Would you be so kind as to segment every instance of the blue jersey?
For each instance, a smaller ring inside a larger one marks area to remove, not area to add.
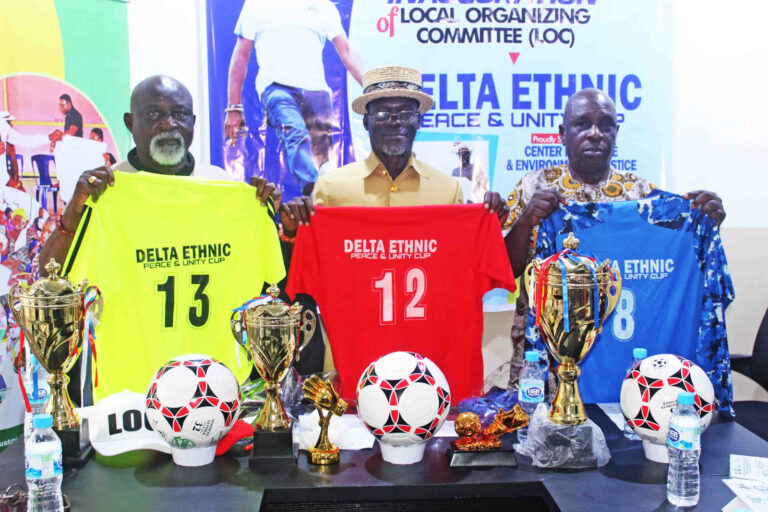
[[[609,258],[622,275],[623,285],[617,308],[605,323],[594,347],[581,364],[582,371],[579,386],[584,402],[619,402],[621,384],[632,358],[632,348],[645,347],[649,354],[672,353],[686,358],[701,366],[711,379],[720,411],[731,416],[732,390],[724,311],[733,299],[734,292],[718,228],[713,220],[690,206],[691,202],[673,194],[660,192],[641,200],[609,203],[573,203],[566,207],[562,206],[539,226],[536,244],[536,257],[547,257],[562,249],[562,241],[571,231],[580,241],[579,251],[590,253],[600,259]],[[529,311],[528,339],[538,349],[543,350],[543,343]]]

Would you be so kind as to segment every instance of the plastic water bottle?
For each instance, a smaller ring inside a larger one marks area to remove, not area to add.
[[[531,418],[539,403],[544,402],[544,394],[545,382],[543,372],[539,362],[540,356],[537,351],[525,351],[525,365],[521,374],[519,382],[519,389],[518,400],[525,413]],[[528,426],[517,430],[517,435],[519,443],[525,443],[528,435]]]
[[[694,407],[694,393],[682,392],[678,396],[678,406],[671,417],[667,442],[669,457],[669,463],[667,487],[667,498],[670,503],[679,507],[687,507],[696,505],[699,500],[699,492],[700,476],[698,463],[700,454],[700,440],[701,432],[700,419]]]
[[[25,447],[26,466],[25,470],[28,492],[27,512],[63,512],[63,502],[61,490],[62,474],[62,447],[59,439],[52,429],[52,416],[47,414],[40,414],[33,418],[34,431],[32,436]]]
[[[30,398],[31,413],[25,411],[24,424],[24,439],[25,443],[28,443],[34,432],[33,422],[33,418],[38,415],[44,414],[46,400],[34,400]]]
[[[26,367],[23,375],[23,379],[26,392],[31,408],[31,412],[25,412],[24,425],[24,437],[25,443],[31,437],[33,430],[32,420],[35,415],[43,414],[50,392],[50,387],[47,381],[49,374],[39,363],[33,355],[29,354],[29,362]]]
[[[627,375],[635,365],[647,357],[647,349],[643,348],[633,348],[633,360],[627,371]],[[632,440],[640,440],[639,436],[637,435],[625,419],[624,434],[625,438]]]

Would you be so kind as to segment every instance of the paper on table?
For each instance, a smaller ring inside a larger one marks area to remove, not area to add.
[[[745,504],[754,512],[764,512],[768,510],[768,483],[764,481],[758,480],[730,479],[723,479],[723,481],[737,496]]]
[[[105,165],[103,154],[108,150],[105,143],[73,136],[64,136],[62,140],[57,143],[54,149],[54,153],[57,177],[60,185],[60,195],[66,202],[71,199],[78,179],[82,172]]]
[[[730,478],[739,478],[753,480],[768,480],[768,458],[730,454]]]
[[[435,437],[458,437],[455,431],[454,426],[454,421],[446,420],[441,427],[435,434]]]
[[[346,414],[341,417],[333,415],[330,421],[328,433],[330,441],[341,449],[357,450],[366,449],[373,447],[375,439],[356,414]],[[314,409],[312,413],[300,416],[293,429],[293,437],[294,443],[298,443],[300,449],[307,449],[316,443],[320,432],[318,411]]]
[[[620,403],[600,403],[596,405],[598,405],[609,418],[617,427],[619,430],[623,431],[624,427],[625,420],[620,407]]]
[[[727,504],[722,508],[722,512],[751,512],[747,505],[737,497]]]

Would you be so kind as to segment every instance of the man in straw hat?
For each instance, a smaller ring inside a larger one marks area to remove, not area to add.
[[[459,182],[448,174],[440,171],[415,158],[412,153],[413,142],[420,123],[420,116],[432,107],[433,99],[421,90],[421,73],[415,69],[397,66],[388,66],[368,71],[363,77],[363,94],[353,101],[352,109],[363,116],[363,124],[369,135],[372,152],[366,159],[346,165],[318,178],[311,198],[302,195],[282,205],[280,209],[284,239],[293,237],[299,224],[307,224],[314,213],[314,204],[329,206],[405,206],[451,204],[459,204],[464,202]],[[508,208],[497,192],[486,192],[484,199],[485,208],[498,215],[502,223],[506,220]]]

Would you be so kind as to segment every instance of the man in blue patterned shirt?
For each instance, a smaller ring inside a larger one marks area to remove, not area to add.
[[[634,200],[645,198],[656,188],[654,184],[636,175],[612,169],[610,163],[615,145],[618,127],[615,105],[608,95],[598,89],[585,89],[571,96],[565,107],[560,133],[568,158],[568,165],[554,167],[528,173],[509,194],[508,201],[510,209],[509,221],[505,226],[508,230],[505,238],[514,274],[521,275],[534,253],[538,228],[541,221],[570,201],[581,202],[608,202]],[[516,382],[516,370],[521,364],[525,343],[528,296],[522,286],[512,329],[513,357],[512,381]],[[692,199],[692,206],[720,224],[725,217],[722,201],[715,193],[699,190],[684,194],[685,199]]]

